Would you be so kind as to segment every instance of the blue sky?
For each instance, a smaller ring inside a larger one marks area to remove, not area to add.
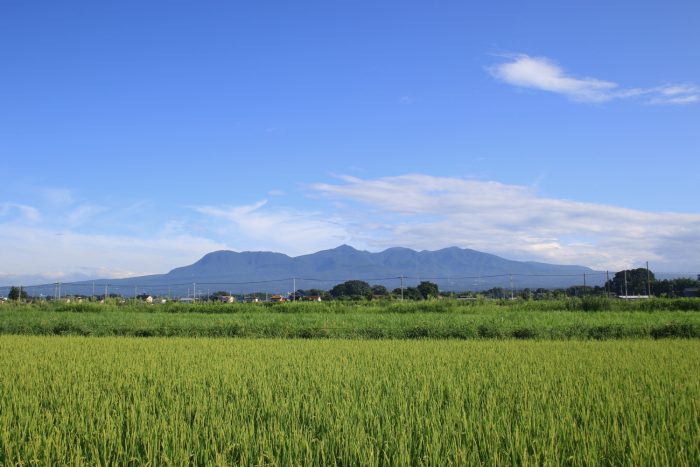
[[[374,252],[393,245],[432,250],[453,245],[473,248],[516,259],[579,264],[613,270],[650,261],[653,270],[700,271],[700,210],[698,206],[700,171],[700,64],[697,2],[405,2],[126,2],[3,2],[0,11],[0,282],[110,277],[162,272],[193,261],[212,249],[271,250],[297,255],[345,243]]]

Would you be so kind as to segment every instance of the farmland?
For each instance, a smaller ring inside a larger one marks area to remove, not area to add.
[[[142,303],[3,303],[0,312],[0,465],[31,464],[149,464],[387,465],[562,464],[575,465],[626,464],[697,465],[700,459],[700,314],[697,300],[657,300],[641,302],[567,300],[534,302],[500,301],[462,302],[444,300],[419,302],[334,302],[330,303],[150,305]]]
[[[0,334],[24,334],[47,335],[209,337],[409,339],[418,338],[483,339],[608,339],[631,338],[700,338],[700,299],[683,300],[661,300],[633,303],[614,301],[582,301],[500,302],[462,303],[454,301],[398,302],[338,302],[322,303],[244,304],[150,305],[134,302],[121,305],[85,303],[4,304],[0,309]]]
[[[700,344],[697,340],[581,342],[453,341],[389,341],[172,338],[166,339],[6,336],[0,338],[0,427],[0,464],[186,464],[321,464],[366,465],[405,464],[457,465],[538,463],[582,465],[611,464],[659,464],[696,465],[700,460]]]

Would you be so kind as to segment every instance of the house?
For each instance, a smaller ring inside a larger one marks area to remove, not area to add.
[[[147,303],[153,303],[153,297],[144,293],[145,294],[138,295],[137,298]]]
[[[288,296],[288,300],[293,301],[300,301],[305,299],[305,294],[299,291],[295,291],[297,292],[290,293]]]
[[[183,297],[179,299],[179,302],[188,303],[194,303],[195,301],[195,299],[191,297]]]
[[[279,303],[281,302],[285,302],[288,300],[283,297],[284,296],[278,295],[273,295],[270,297],[270,301],[273,302]]]
[[[311,301],[320,302],[322,301],[322,297],[318,295],[308,295],[310,296],[305,296],[302,298],[306,301]]]
[[[222,296],[217,296],[218,301],[222,302],[223,303],[234,303],[236,302],[236,298],[234,296],[226,295],[220,295]]]

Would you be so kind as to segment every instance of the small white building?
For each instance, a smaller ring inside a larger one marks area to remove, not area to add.
[[[618,296],[619,299],[628,300],[633,300],[648,299],[651,297],[648,295],[622,295]]]

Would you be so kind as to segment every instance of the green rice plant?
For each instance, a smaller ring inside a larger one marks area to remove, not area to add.
[[[496,465],[500,464],[597,465],[699,465],[700,455],[700,342],[696,340],[578,342],[420,340],[414,341],[219,339],[159,339],[1,336],[0,347],[0,465],[166,465],[170,464],[227,465]]]

